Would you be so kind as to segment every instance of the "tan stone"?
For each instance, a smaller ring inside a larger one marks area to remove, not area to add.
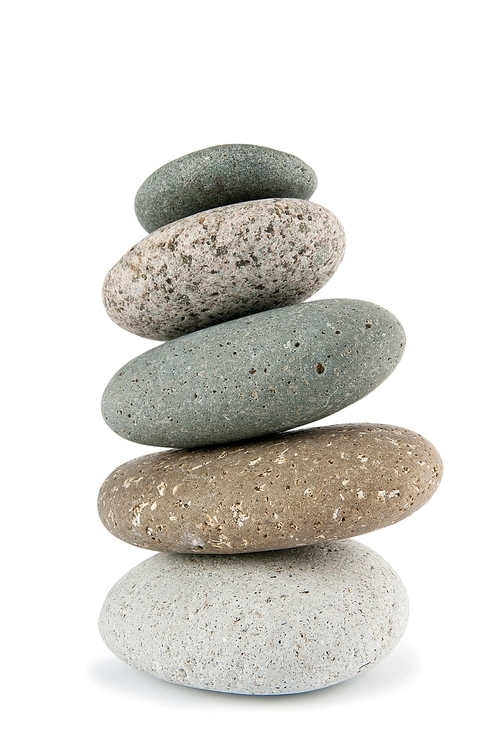
[[[100,517],[108,530],[120,539],[142,548],[160,551],[213,553],[237,553],[280,549],[350,538],[396,523],[411,514],[428,501],[438,487],[442,474],[442,462],[436,449],[424,437],[404,428],[371,424],[348,424],[300,430],[274,435],[262,440],[203,449],[171,450],[137,458],[119,467],[106,480],[101,488],[98,503]]]
[[[305,200],[272,198],[221,206],[184,218],[160,228],[132,247],[107,273],[103,287],[103,302],[110,317],[119,326],[142,337],[164,341],[239,317],[298,303],[312,296],[331,278],[343,259],[345,244],[344,231],[338,219],[326,208]]]

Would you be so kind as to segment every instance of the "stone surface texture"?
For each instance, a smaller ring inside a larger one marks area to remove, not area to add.
[[[300,426],[328,416],[365,396],[389,376],[401,358],[405,343],[403,327],[391,313],[373,303],[348,299],[331,299],[298,304],[237,319],[174,339],[142,354],[121,368],[108,384],[102,399],[102,414],[109,426],[122,437],[150,446],[173,447],[190,447],[219,444],[260,436]]]
[[[271,198],[296,198],[309,199],[317,187],[317,178],[311,167],[293,155],[266,147],[242,144],[225,144],[211,147],[185,155],[161,167],[146,179],[137,192],[135,200],[135,209],[138,220],[149,233],[176,220],[216,207],[258,199]]]
[[[99,491],[98,508],[102,522],[112,534],[135,546],[158,551],[217,553],[234,553],[273,550],[350,538],[400,521],[426,503],[438,487],[442,474],[442,463],[437,450],[423,437],[404,428],[371,424],[351,424],[306,429],[273,436],[269,439],[208,449],[172,450],[135,459],[117,468],[106,480]]]
[[[134,246],[107,274],[103,288],[103,301],[108,314],[116,324],[129,331],[149,339],[166,340],[230,319],[302,301],[317,292],[332,276],[343,258],[345,245],[344,231],[336,217],[326,209],[312,202],[296,199],[265,199],[216,208],[175,222],[154,232]]]
[[[398,575],[379,555],[354,540],[317,546],[254,554],[200,556],[160,553],[139,564],[117,583],[106,598],[99,621],[100,632],[109,649],[119,658],[136,668],[173,683],[217,691],[246,694],[291,694],[322,688],[353,677],[378,663],[396,646],[406,627],[409,609],[406,591]]]

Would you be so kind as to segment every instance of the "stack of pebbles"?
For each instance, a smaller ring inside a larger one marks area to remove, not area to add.
[[[164,341],[123,366],[107,385],[102,404],[104,419],[116,433],[135,442],[171,449],[135,459],[116,469],[102,485],[98,503],[101,520],[111,533],[135,546],[159,552],[124,575],[107,596],[100,617],[100,632],[109,649],[130,665],[171,682],[218,691],[248,694],[288,694],[326,687],[354,676],[382,660],[400,640],[408,619],[408,597],[399,576],[379,555],[350,538],[400,521],[424,504],[437,488],[443,470],[438,452],[426,439],[407,429],[377,424],[334,425],[288,431],[331,415],[366,395],[387,378],[401,359],[406,338],[398,319],[379,305],[359,300],[337,299],[302,302],[321,288],[334,273],[344,254],[344,231],[333,213],[309,200],[316,186],[315,172],[293,155],[251,145],[225,145],[198,151],[165,165],[147,179],[136,196],[136,214],[149,235],[135,246],[107,273],[103,294],[107,312],[118,325],[143,337]]]

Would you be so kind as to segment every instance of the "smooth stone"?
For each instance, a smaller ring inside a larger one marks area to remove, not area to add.
[[[439,485],[442,474],[441,458],[433,445],[420,435],[403,428],[371,424],[347,424],[307,429],[274,436],[269,439],[208,449],[172,450],[141,457],[123,464],[108,477],[101,488],[98,501],[99,514],[104,525],[115,536],[138,547],[159,551],[214,553],[235,553],[274,550],[348,538],[394,524],[413,513],[429,500]]]
[[[140,224],[149,232],[177,220],[215,207],[258,199],[271,198],[294,198],[309,199],[317,187],[317,179],[313,170],[304,162],[293,155],[266,147],[243,144],[225,144],[211,147],[185,155],[164,165],[151,174],[140,187],[135,198],[135,211]]]
[[[174,683],[192,687],[231,693],[269,695],[298,693],[326,687],[353,677],[378,663],[392,651],[402,636],[407,625],[409,609],[407,593],[398,575],[377,553],[354,541],[254,554],[200,556],[160,553],[142,562],[123,577],[108,594],[100,615],[99,628],[105,643],[116,656],[133,667]]]
[[[103,301],[108,314],[117,325],[140,336],[157,340],[166,340],[234,318],[303,301],[319,290],[335,272],[344,255],[345,239],[343,228],[332,213],[319,205],[299,199],[266,199],[221,207],[182,219],[156,231],[130,249],[107,274],[103,288]]]
[[[330,415],[367,395],[389,376],[400,360],[404,349],[405,337],[401,324],[390,312],[373,303],[348,299],[332,299],[298,304],[240,318],[180,337],[149,350],[123,366],[109,382],[102,399],[102,414],[110,428],[126,439],[151,446],[172,447],[191,447],[218,444],[256,437],[304,425]]]

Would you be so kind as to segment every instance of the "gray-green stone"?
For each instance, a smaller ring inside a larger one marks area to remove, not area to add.
[[[300,159],[290,154],[261,146],[241,144],[227,144],[208,148],[185,155],[159,168],[146,179],[137,192],[135,200],[135,209],[138,220],[147,231],[151,232],[178,219],[215,207],[263,198],[296,198],[309,199],[317,187],[317,179],[313,170]]]
[[[134,442],[161,447],[192,447],[224,443],[268,434],[300,426],[331,415],[368,394],[389,376],[401,358],[406,343],[402,325],[390,312],[370,302],[346,299],[332,299],[298,304],[240,318],[180,337],[149,350],[128,363],[112,378],[103,395],[102,410],[106,422],[117,434]]]

